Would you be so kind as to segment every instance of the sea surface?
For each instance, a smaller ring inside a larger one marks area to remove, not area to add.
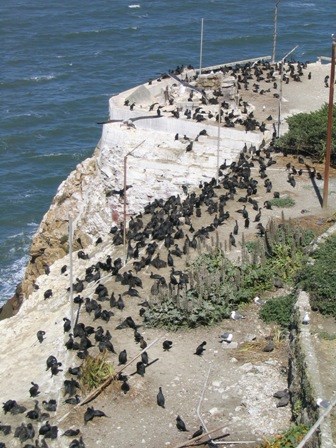
[[[245,0],[109,0],[0,0],[0,155],[0,304],[12,295],[24,272],[31,240],[59,185],[82,160],[91,156],[100,137],[101,129],[96,122],[107,118],[109,97],[182,64],[198,67],[202,17],[204,21],[203,67],[247,58],[272,55],[275,1]],[[315,61],[319,55],[331,56],[331,34],[335,31],[336,7],[335,0],[304,1],[300,0],[280,0],[278,10],[278,33],[276,59],[280,59],[296,45],[300,46],[293,55],[294,59]]]

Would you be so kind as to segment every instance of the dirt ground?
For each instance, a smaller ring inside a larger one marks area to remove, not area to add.
[[[229,433],[224,441],[250,441],[249,446],[257,446],[264,438],[273,435],[286,428],[290,424],[291,416],[289,407],[277,408],[273,393],[287,387],[286,371],[288,358],[287,341],[278,344],[272,353],[265,353],[261,350],[267,343],[266,339],[273,331],[272,327],[264,324],[258,318],[258,306],[253,304],[241,310],[247,318],[239,321],[227,320],[213,327],[193,330],[182,330],[172,333],[159,330],[143,328],[139,329],[148,344],[161,338],[148,352],[150,361],[158,359],[147,371],[143,378],[136,374],[130,377],[130,392],[125,395],[120,389],[120,381],[112,385],[91,404],[96,408],[103,410],[110,418],[90,421],[86,428],[82,425],[85,406],[62,423],[66,429],[69,425],[81,426],[87,446],[114,447],[124,446],[133,447],[145,446],[151,448],[162,446],[174,446],[184,441],[201,425],[197,410],[204,387],[204,397],[201,401],[200,414],[208,430],[223,428],[214,434]],[[328,220],[332,211],[323,212],[307,173],[297,177],[297,185],[293,189],[287,182],[286,164],[290,162],[297,165],[297,159],[276,155],[277,162],[269,172],[274,191],[280,191],[282,196],[289,196],[294,199],[296,205],[287,209],[262,210],[262,222],[265,226],[270,218],[291,218],[313,229],[319,234],[332,224]],[[116,326],[127,316],[131,315],[140,325],[141,319],[137,317],[140,302],[147,299],[152,281],[149,277],[152,269],[139,272],[144,288],[140,293],[141,299],[129,298],[125,310],[117,312],[106,327],[114,334],[112,340],[117,353],[126,348],[130,360],[140,352],[139,345],[134,342],[132,329],[115,330]],[[330,397],[335,383],[333,369],[335,340],[327,341],[316,336],[316,348],[325,383],[326,396]],[[229,247],[228,236],[237,218],[239,226],[243,228],[243,220],[237,211],[240,205],[233,201],[228,208],[231,216],[227,223],[219,228],[218,235],[223,247]],[[312,318],[312,332],[326,331],[335,335],[336,325],[333,319],[326,319],[315,312]],[[185,421],[189,433],[179,432],[174,424],[177,414]],[[165,410],[157,406],[156,401],[159,386],[161,386],[166,399]],[[244,229],[245,240],[256,238],[256,223],[251,223],[250,229]],[[219,335],[227,331],[233,333],[232,344],[220,343]],[[210,217],[202,213],[202,218],[193,222],[195,229],[210,223]],[[203,341],[207,341],[206,350],[201,357],[194,355],[195,348]],[[264,193],[261,186],[260,195],[256,198],[261,204],[272,197],[274,193]],[[227,254],[234,260],[240,257],[240,243]],[[168,353],[162,350],[162,341],[166,339],[173,341],[173,347]],[[122,292],[119,284],[109,283],[109,291]],[[124,370],[127,376],[135,371],[135,363]],[[166,259],[166,250],[163,246],[160,250],[161,258]],[[182,268],[186,260],[176,262],[176,269]],[[168,271],[162,269],[159,273],[167,277]],[[241,229],[236,241],[243,236]],[[116,363],[116,356],[112,355],[111,360]],[[84,322],[88,323],[86,316],[82,315]],[[316,165],[317,170],[321,170],[321,166]],[[239,447],[247,444],[234,444]],[[249,208],[251,219],[253,214]],[[331,188],[330,195],[334,194]]]

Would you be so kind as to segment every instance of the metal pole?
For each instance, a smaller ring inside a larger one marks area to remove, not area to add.
[[[69,215],[69,227],[68,232],[69,254],[69,280],[70,284],[69,293],[70,305],[71,321],[72,326],[73,324],[73,304],[74,306],[73,299],[73,221],[71,217]]]
[[[302,440],[297,446],[296,448],[303,448],[307,442],[318,428],[321,424],[325,418],[325,417],[329,415],[333,408],[336,404],[336,398],[334,398],[326,410],[321,414],[319,418],[315,423],[310,429],[306,435]]]
[[[276,2],[274,14],[274,29],[273,42],[273,46],[272,61],[270,62],[275,63],[276,44],[277,36],[277,24],[278,6],[281,0],[277,0]]]
[[[218,141],[217,148],[217,152],[216,175],[216,183],[218,186],[219,178],[219,160],[220,142],[220,134],[221,116],[221,99],[219,99],[219,106],[218,125],[218,137],[217,135]]]
[[[130,151],[124,156],[124,184],[123,186],[124,190],[123,195],[124,193],[123,212],[123,236],[124,256],[124,264],[126,264],[126,231],[127,209],[127,158],[130,155],[143,144],[146,140],[144,140],[140,143]]]
[[[203,24],[204,20],[202,17],[201,22],[201,32],[200,49],[200,59],[199,74],[203,73],[202,72],[202,62],[203,46]]]
[[[329,92],[328,115],[327,135],[326,146],[326,150],[325,161],[324,176],[323,199],[323,207],[325,210],[328,206],[328,197],[329,177],[329,173],[331,153],[332,139],[333,117],[334,88],[335,78],[335,71],[336,49],[336,36],[333,34],[332,51],[331,66],[329,84]]]
[[[280,62],[281,65],[280,66],[279,72],[280,76],[279,91],[278,113],[278,137],[280,137],[280,133],[281,115],[282,95],[283,79],[283,65],[286,58],[295,51],[298,47],[298,45],[297,45],[283,57]]]
[[[124,184],[123,182],[124,194],[123,213],[123,236],[124,256],[124,265],[126,262],[126,204],[127,200],[126,193],[127,171],[127,159],[128,153],[124,158]]]

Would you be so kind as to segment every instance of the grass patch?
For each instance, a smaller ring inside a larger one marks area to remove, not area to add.
[[[101,385],[104,381],[114,374],[114,369],[113,365],[105,360],[105,354],[100,354],[94,357],[90,355],[86,357],[81,367],[82,374],[80,380],[82,385],[85,390],[89,391],[96,388]]]
[[[297,446],[307,433],[309,428],[306,425],[300,424],[298,425],[292,425],[289,429],[284,432],[269,439],[268,439],[260,445],[260,448],[294,448]]]
[[[325,331],[318,333],[320,339],[332,341],[332,340],[336,340],[336,334],[331,334]]]
[[[280,208],[289,208],[294,206],[295,204],[295,200],[288,196],[284,196],[286,197],[278,198],[273,198],[270,202],[272,206]]]

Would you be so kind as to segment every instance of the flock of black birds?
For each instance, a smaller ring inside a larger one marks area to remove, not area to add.
[[[263,210],[272,208],[270,200],[260,204],[256,198],[261,191],[272,193],[272,184],[266,169],[276,163],[274,156],[274,146],[275,135],[268,146],[264,141],[259,148],[244,146],[237,161],[227,164],[226,159],[220,167],[218,185],[215,178],[199,183],[199,192],[190,192],[187,186],[183,185],[183,195],[174,195],[166,199],[155,199],[145,207],[143,212],[131,218],[126,232],[127,246],[127,260],[133,268],[125,271],[121,257],[112,260],[111,256],[86,268],[84,275],[73,284],[74,302],[78,307],[77,319],[72,323],[68,317],[63,318],[63,331],[69,336],[65,344],[66,348],[75,352],[78,360],[83,360],[94,350],[115,355],[120,367],[128,363],[128,352],[123,348],[118,355],[112,342],[111,323],[116,312],[124,313],[129,301],[135,298],[142,300],[138,303],[140,319],[145,317],[149,302],[141,298],[142,280],[139,275],[142,271],[147,279],[153,280],[150,293],[154,296],[164,289],[176,294],[183,288],[190,288],[189,274],[175,267],[176,260],[187,256],[222,225],[231,223],[227,205],[236,201],[241,205],[233,219],[235,223],[229,237],[229,246],[234,247],[241,227],[248,229],[252,220],[260,237],[264,237],[267,228],[260,221],[263,216]],[[25,448],[48,447],[46,439],[55,440],[58,436],[58,427],[48,423],[57,409],[56,399],[43,400],[41,406],[36,398],[40,393],[39,386],[32,381],[29,394],[34,400],[34,407],[30,410],[11,399],[3,404],[4,414],[23,415],[30,421],[14,428],[14,437],[19,439]],[[120,384],[120,390],[126,395],[130,390],[129,377],[136,374],[144,377],[147,368],[158,360],[150,362],[146,350],[147,343],[139,330],[143,324],[137,324],[130,315],[115,326],[115,330],[133,331],[134,340],[143,352],[134,372],[128,376],[120,372],[116,379]],[[235,76],[241,89],[248,89],[253,79],[274,83],[274,73],[277,68],[266,62],[231,68],[223,68],[225,72]],[[81,365],[68,368],[69,379],[63,381],[63,395],[66,404],[75,405],[81,403],[80,388]],[[109,237],[115,246],[123,245],[124,228],[120,226],[112,226]],[[46,370],[53,376],[62,371],[62,364],[51,354],[46,361]],[[295,177],[302,175],[303,170],[287,164],[288,181],[293,188],[296,184]],[[103,411],[88,407],[84,415],[84,424],[97,417],[107,417]],[[289,76],[298,82],[305,64],[289,65]],[[114,290],[104,284],[103,278],[120,284],[125,290],[116,297]],[[96,327],[78,321],[82,310],[95,321],[102,323]],[[249,130],[262,129],[250,113],[243,125]],[[81,436],[70,441],[69,448],[84,448],[85,444]],[[165,409],[165,399],[161,386],[156,397],[157,405]],[[36,336],[41,345],[48,336],[48,330],[39,330]],[[186,427],[181,417],[177,415],[176,426],[179,431],[186,431]],[[75,437],[81,434],[79,430],[68,429],[61,436]],[[1,424],[0,431],[6,436],[12,433],[12,426]],[[203,341],[195,350],[195,355],[202,356],[207,341]],[[90,264],[90,256],[81,249],[77,257]],[[173,341],[165,340],[162,345],[163,352],[169,351],[173,345]],[[49,289],[44,292],[44,300],[52,300],[53,291]],[[319,177],[317,172],[306,165],[310,176]],[[63,266],[60,275],[67,275],[67,266]],[[192,437],[196,437],[204,431],[201,427]],[[168,277],[158,272],[169,269]],[[103,244],[103,237],[98,237],[96,244]],[[93,293],[86,294],[87,287],[95,289]],[[210,223],[203,226],[205,216]],[[274,197],[279,197],[280,192],[273,192]],[[232,116],[229,122],[238,123]],[[258,180],[253,176],[252,169],[257,174]],[[305,161],[299,158],[298,162],[303,165]],[[7,446],[0,441],[0,448]],[[257,84],[252,87],[257,90]],[[151,270],[150,276],[146,273]]]
[[[182,65],[167,74],[162,74],[156,81],[160,81],[169,77],[176,81],[173,86],[180,84],[187,88],[189,94],[187,106],[183,108],[179,106],[174,107],[176,95],[168,93],[166,88],[165,103],[161,104],[157,101],[149,106],[149,111],[156,110],[158,117],[162,117],[162,113],[177,119],[193,120],[199,123],[209,124],[220,121],[223,127],[233,128],[237,127],[250,131],[259,131],[263,133],[269,129],[266,123],[272,122],[273,136],[276,137],[276,128],[271,115],[260,122],[255,116],[253,111],[248,102],[243,100],[242,95],[247,91],[260,95],[270,95],[274,98],[279,98],[279,77],[287,84],[291,81],[296,82],[301,82],[301,78],[305,75],[304,71],[307,67],[307,63],[295,62],[288,62],[272,64],[268,61],[259,61],[255,63],[247,63],[243,65],[225,66],[212,70],[214,74],[218,73],[234,78],[239,98],[238,104],[233,107],[232,102],[223,100],[224,92],[222,88],[208,89],[197,88],[199,74],[191,75],[192,66],[188,66],[186,71]],[[193,140],[186,136],[182,137],[176,134],[175,140],[187,141],[186,152],[192,151],[194,141],[198,141],[199,135],[207,135],[199,133]],[[132,111],[138,106],[143,110],[143,105],[126,99],[124,105]],[[210,70],[203,70],[202,75],[210,74]],[[153,116],[132,118],[132,120],[154,117]],[[313,78],[310,71],[307,76],[308,81]],[[267,89],[261,87],[261,83],[269,85]],[[199,106],[194,106],[199,102]]]

